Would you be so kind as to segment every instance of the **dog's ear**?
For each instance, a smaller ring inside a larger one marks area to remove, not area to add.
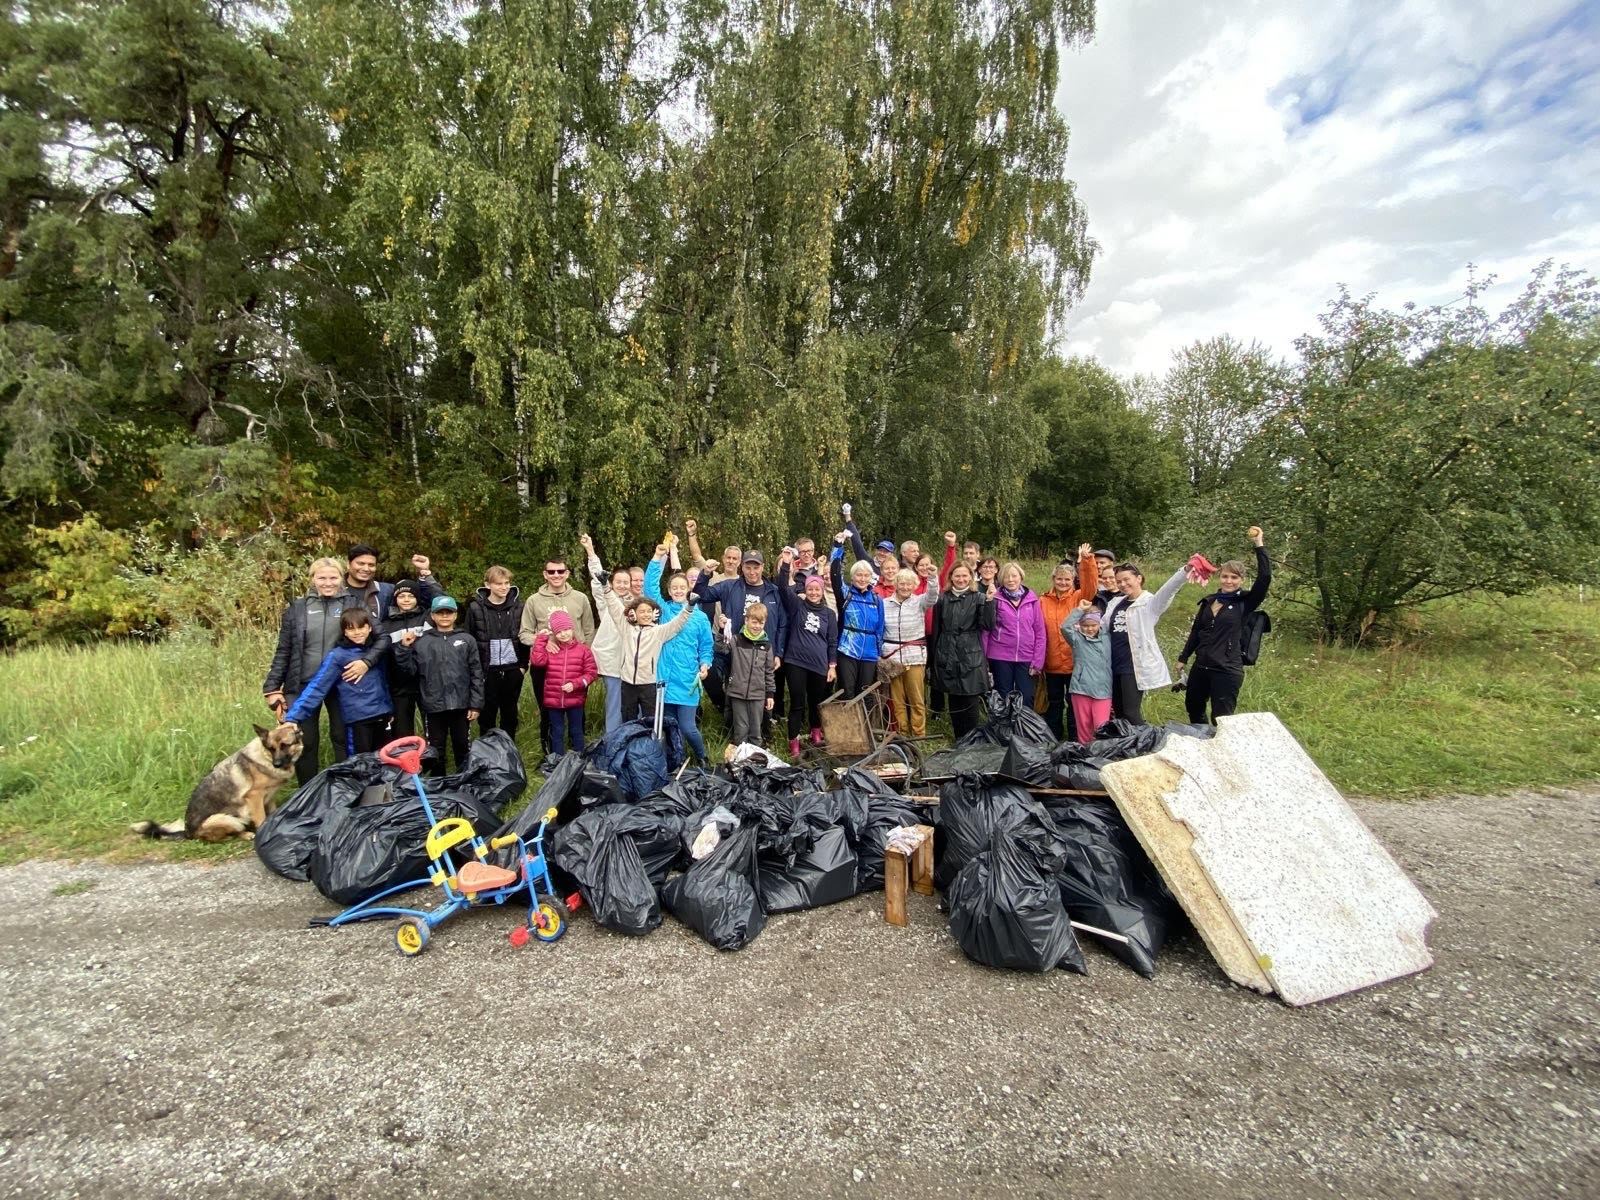
[[[265,743],[269,735],[270,731],[257,724],[253,724],[253,728],[259,739]]]

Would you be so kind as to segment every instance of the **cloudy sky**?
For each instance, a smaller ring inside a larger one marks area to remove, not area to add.
[[[1460,293],[1468,262],[1499,276],[1507,299],[1545,257],[1600,272],[1600,3],[1595,0],[1261,0],[1102,0],[1095,42],[1064,56],[1059,102],[1072,130],[1068,167],[1088,208],[1091,234],[1102,246],[1085,299],[1068,316],[1063,349],[1096,356],[1117,371],[1163,371],[1176,347],[1223,332],[1287,352],[1341,283],[1390,303],[1444,301]]]

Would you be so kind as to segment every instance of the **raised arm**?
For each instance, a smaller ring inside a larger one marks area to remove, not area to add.
[[[943,561],[937,580],[939,590],[948,587],[949,576],[957,560],[957,536],[953,530],[944,532],[945,549]],[[930,580],[930,591],[935,590]]]
[[[1253,541],[1256,560],[1256,576],[1243,601],[1246,610],[1254,610],[1265,598],[1270,586],[1272,575],[1271,561],[1264,547],[1264,539],[1260,527],[1252,526],[1250,532]]]
[[[1187,578],[1187,567],[1181,567],[1154,593],[1151,604],[1152,619],[1158,619],[1171,604]]]

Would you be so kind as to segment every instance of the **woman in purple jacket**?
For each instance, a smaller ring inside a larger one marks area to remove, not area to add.
[[[1046,637],[1041,605],[1038,596],[1025,585],[1022,569],[1017,562],[1007,562],[999,569],[994,629],[983,634],[984,649],[992,676],[994,689],[1003,696],[1012,693],[1031,696],[1033,679],[1043,667],[1046,648]]]

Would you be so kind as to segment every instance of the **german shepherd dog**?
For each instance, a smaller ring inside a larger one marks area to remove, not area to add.
[[[199,783],[190,797],[184,820],[162,824],[147,820],[130,826],[131,831],[153,838],[178,839],[191,838],[214,843],[235,835],[250,840],[272,810],[275,793],[294,775],[294,766],[303,749],[301,730],[296,723],[282,723],[269,730],[254,725],[256,737],[235,753],[218,763]]]

